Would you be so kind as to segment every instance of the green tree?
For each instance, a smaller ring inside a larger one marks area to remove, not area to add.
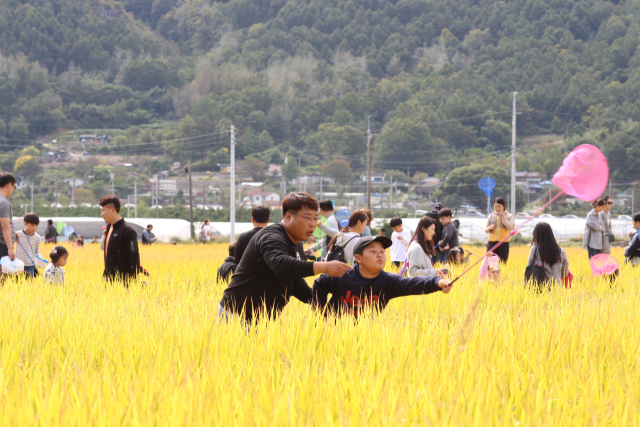
[[[41,170],[41,166],[38,164],[37,159],[30,155],[26,155],[18,158],[15,163],[14,170],[17,173],[29,177],[33,177],[38,174]]]
[[[348,182],[350,178],[352,173],[352,169],[347,161],[340,159],[335,159],[330,162],[326,164],[321,166],[324,175],[332,177],[339,183],[344,184]]]

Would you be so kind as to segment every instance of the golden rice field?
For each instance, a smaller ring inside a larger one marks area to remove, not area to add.
[[[509,268],[502,271],[502,283],[477,286],[477,269],[456,285],[452,293],[397,299],[380,315],[365,316],[358,322],[347,319],[327,323],[295,299],[277,321],[260,324],[248,334],[239,323],[223,324],[216,317],[223,286],[215,283],[216,270],[226,254],[226,245],[196,246],[157,246],[141,248],[143,265],[152,273],[151,286],[126,289],[104,285],[100,279],[102,264],[98,248],[90,245],[83,249],[70,248],[66,287],[9,281],[0,290],[0,425],[85,426],[189,425],[194,426],[402,425],[461,426],[511,425],[530,426],[640,425],[640,295],[638,283],[640,269],[623,268],[614,287],[591,277],[585,250],[567,250],[575,278],[573,289],[538,295],[525,292],[522,279],[528,247],[513,248]],[[622,260],[620,249],[613,253]]]

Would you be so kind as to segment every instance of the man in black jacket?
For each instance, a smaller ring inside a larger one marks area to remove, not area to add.
[[[301,242],[308,240],[314,232],[318,219],[318,203],[314,197],[306,193],[295,192],[289,194],[282,202],[283,219],[281,223],[266,227],[253,236],[220,302],[219,314],[226,317],[230,314],[242,314],[248,323],[262,314],[272,317],[277,316],[288,303],[291,295],[308,304],[312,302],[311,289],[303,278],[325,273],[333,277],[340,277],[352,267],[339,261],[323,262],[307,262]]]
[[[254,235],[269,224],[270,220],[270,209],[266,206],[260,206],[254,206],[252,210],[252,220],[254,228],[240,235],[237,240],[235,250],[235,256],[234,256],[236,264],[238,265],[249,243]]]
[[[105,247],[104,252],[105,268],[103,276],[107,281],[122,280],[126,287],[130,280],[136,278],[140,268],[140,261],[136,231],[124,221],[119,212],[121,205],[119,199],[114,195],[110,195],[102,198],[99,203],[102,208],[101,215],[108,224],[106,231]]]

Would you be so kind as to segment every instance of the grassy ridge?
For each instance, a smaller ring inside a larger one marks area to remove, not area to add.
[[[326,322],[294,299],[278,321],[260,324],[248,335],[238,322],[220,323],[216,314],[223,287],[215,283],[215,273],[226,252],[224,244],[204,247],[160,245],[142,248],[143,265],[152,272],[152,286],[127,289],[102,285],[100,280],[101,262],[97,247],[71,250],[66,287],[58,288],[40,284],[7,282],[0,290],[0,425],[363,425],[637,425],[639,411],[638,356],[638,270],[623,268],[614,287],[591,277],[585,250],[571,248],[567,250],[576,279],[571,290],[557,290],[539,297],[523,290],[522,279],[528,248],[512,248],[512,259],[499,284],[477,285],[477,270],[470,274],[449,294],[395,299],[381,315],[365,316],[357,323],[349,319]]]

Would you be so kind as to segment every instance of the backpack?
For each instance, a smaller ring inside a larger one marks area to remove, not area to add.
[[[335,244],[333,250],[327,254],[326,260],[327,262],[332,261],[338,261],[346,263],[345,252],[344,254],[344,249],[348,244],[348,243],[354,239],[359,238],[359,236],[354,236],[342,246]]]
[[[206,241],[206,237],[205,233],[204,228],[202,228],[199,234],[199,241],[203,242]]]
[[[532,265],[527,265],[525,272],[525,287],[529,286],[533,286],[538,292],[542,292],[543,288],[543,284],[549,281],[542,263],[537,265],[535,263],[536,259],[538,255],[538,248],[536,247]]]

